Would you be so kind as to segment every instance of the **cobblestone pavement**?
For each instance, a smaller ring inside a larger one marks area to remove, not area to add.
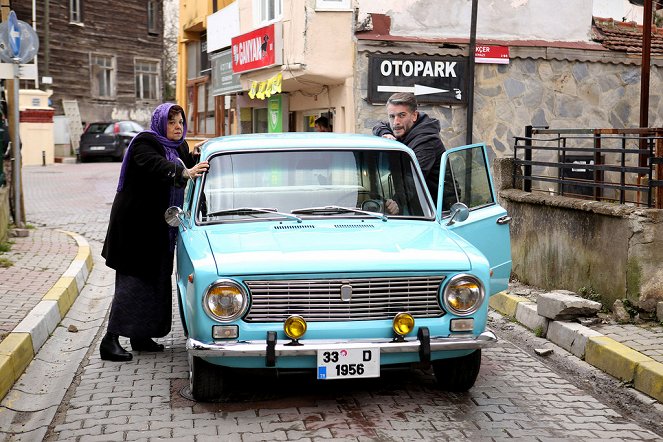
[[[499,441],[504,440],[542,441],[563,440],[663,440],[622,410],[575,384],[574,380],[551,369],[547,362],[503,337],[495,348],[486,349],[478,382],[470,392],[457,394],[436,391],[432,374],[418,370],[388,372],[374,380],[314,382],[309,376],[297,375],[279,378],[247,377],[246,373],[229,373],[230,382],[235,386],[225,402],[202,404],[187,400],[188,366],[180,320],[174,317],[173,332],[161,341],[167,350],[159,354],[137,353],[130,363],[113,363],[100,360],[98,348],[112,291],[113,275],[99,257],[120,164],[94,163],[24,168],[27,220],[40,227],[36,231],[55,232],[58,228],[82,234],[90,243],[96,264],[87,284],[68,315],[0,407],[0,440],[97,441],[145,441],[171,439],[190,441],[318,441],[337,440],[376,441],[443,440]],[[68,333],[67,325],[77,324],[79,333]],[[592,377],[603,375],[588,365]]]
[[[456,394],[436,391],[432,374],[416,371],[400,371],[386,374],[377,380],[341,383],[316,383],[312,376],[299,375],[280,379],[256,379],[237,374],[233,381],[239,387],[228,395],[228,403],[198,404],[183,397],[187,390],[187,363],[182,330],[178,325],[166,341],[168,348],[163,354],[140,354],[128,365],[101,361],[96,350],[90,354],[69,400],[46,441],[82,440],[147,440],[158,438],[195,441],[340,440],[374,441],[447,440],[488,441],[511,440],[544,441],[560,439],[585,440],[663,440],[655,434],[644,429],[553,372],[541,361],[503,340],[497,347],[485,350],[480,376],[474,388],[468,393]]]
[[[39,302],[50,287],[60,278],[76,255],[78,248],[75,240],[63,232],[53,229],[36,228],[31,230],[28,237],[10,238],[11,244],[11,250],[1,256],[13,264],[8,267],[0,267],[0,342],[7,333],[12,331]]]

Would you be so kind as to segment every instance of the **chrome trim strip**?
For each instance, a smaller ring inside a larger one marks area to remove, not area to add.
[[[395,342],[385,339],[335,340],[300,340],[301,346],[287,346],[288,340],[282,340],[275,345],[276,356],[316,356],[318,350],[327,350],[361,348],[375,348],[380,350],[381,354],[390,353],[415,353],[419,351],[420,343],[418,339],[414,338],[400,342]],[[267,345],[265,340],[253,341],[243,341],[221,342],[213,344],[206,344],[188,337],[186,344],[187,352],[193,356],[212,357],[265,357]],[[471,336],[459,337],[430,337],[430,351],[459,350],[467,350],[478,349],[494,345],[497,341],[496,335],[491,331],[485,331],[475,338]]]

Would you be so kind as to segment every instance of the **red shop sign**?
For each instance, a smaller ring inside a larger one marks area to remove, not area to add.
[[[238,36],[231,39],[232,55],[232,69],[234,73],[239,73],[262,68],[270,67],[275,65],[282,64],[282,36],[280,23],[275,23]]]
[[[509,64],[509,47],[505,46],[477,45],[475,51],[475,63],[482,63],[505,64]]]

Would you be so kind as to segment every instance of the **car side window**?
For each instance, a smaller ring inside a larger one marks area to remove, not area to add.
[[[471,209],[486,206],[495,203],[492,191],[487,161],[482,145],[449,153],[447,161],[443,197],[443,210],[447,211],[454,202],[461,202]]]

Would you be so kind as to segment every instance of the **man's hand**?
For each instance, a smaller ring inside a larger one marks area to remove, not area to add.
[[[381,136],[384,138],[386,138],[392,140],[396,140],[395,136],[391,134],[388,133]]]
[[[385,202],[385,208],[386,212],[390,215],[395,215],[399,214],[400,209],[398,205],[395,201],[391,199],[387,199]]]

